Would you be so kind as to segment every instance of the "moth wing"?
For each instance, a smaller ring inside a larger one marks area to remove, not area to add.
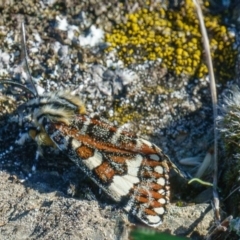
[[[166,206],[169,201],[168,162],[167,156],[162,153],[160,149],[153,144],[145,140],[136,137],[123,131],[119,132],[110,125],[103,123],[98,120],[86,117],[82,118],[78,117],[72,125],[68,126],[61,123],[52,123],[48,121],[44,124],[44,128],[58,148],[80,167],[87,175],[111,197],[116,201],[123,205],[124,209],[131,214],[139,218],[141,221],[150,226],[155,227],[162,223],[162,217],[166,212]]]

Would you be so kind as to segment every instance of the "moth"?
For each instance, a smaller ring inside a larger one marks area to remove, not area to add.
[[[133,215],[146,224],[152,227],[156,227],[162,223],[163,216],[166,212],[166,207],[169,202],[170,191],[169,180],[169,168],[173,165],[166,155],[162,153],[161,149],[152,143],[148,141],[138,137],[133,133],[122,128],[117,128],[106,120],[96,117],[89,117],[83,103],[77,94],[67,90],[63,91],[46,93],[40,96],[35,93],[35,97],[22,105],[20,108],[21,114],[29,117],[36,128],[29,130],[29,135],[35,140],[39,147],[46,145],[55,148],[57,148],[71,160],[94,182],[109,196],[123,207],[126,212]],[[22,27],[23,37],[25,37],[24,24]]]

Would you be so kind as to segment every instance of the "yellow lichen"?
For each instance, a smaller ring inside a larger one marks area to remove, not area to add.
[[[114,108],[114,116],[107,118],[111,121],[116,121],[120,124],[118,125],[122,125],[126,123],[132,122],[136,122],[138,120],[142,119],[143,116],[137,112],[138,111],[132,109],[132,107],[128,105],[124,105],[120,106],[116,103],[115,107]]]
[[[146,8],[137,11],[126,15],[126,22],[117,25],[111,33],[106,34],[106,40],[110,45],[107,51],[117,50],[118,57],[127,65],[143,63],[144,61],[161,59],[161,64],[171,71],[178,75],[182,74],[190,76],[194,76],[201,77],[205,76],[208,72],[204,59],[204,52],[202,48],[201,32],[200,32],[198,19],[196,15],[192,0],[186,0],[179,9],[165,9],[160,6],[156,9],[152,11]],[[233,73],[234,65],[236,54],[232,47],[235,37],[231,35],[226,27],[221,22],[220,16],[215,16],[204,13],[205,24],[208,30],[212,55],[214,63],[215,71],[223,79],[227,80],[230,76],[229,72]],[[210,6],[206,0],[204,3],[205,7]]]

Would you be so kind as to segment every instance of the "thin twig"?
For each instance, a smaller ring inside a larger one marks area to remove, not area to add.
[[[194,3],[196,8],[197,14],[199,19],[200,27],[202,35],[203,43],[206,54],[206,59],[208,67],[209,72],[210,84],[211,93],[213,110],[214,124],[214,165],[213,186],[213,197],[215,206],[216,216],[216,217],[219,222],[219,199],[217,190],[218,180],[218,144],[217,140],[218,138],[216,122],[217,116],[217,94],[215,80],[213,69],[213,67],[210,50],[209,41],[208,37],[203,18],[203,16],[200,5],[198,1],[199,0],[193,0]]]
[[[225,232],[227,229],[231,220],[234,218],[231,215],[226,218],[217,226],[206,236],[206,240],[211,240],[213,235],[221,232]]]
[[[227,200],[232,194],[238,190],[240,190],[240,186],[236,188],[224,199],[223,200],[223,201]]]
[[[23,63],[26,67],[26,71],[29,79],[33,88],[35,93],[34,96],[38,97],[38,93],[34,83],[29,69],[28,62],[27,58],[28,58],[27,54],[26,43],[26,38],[24,22],[22,22],[21,25],[21,33],[22,37],[21,46],[22,47],[21,54],[21,60],[22,58],[24,62]]]

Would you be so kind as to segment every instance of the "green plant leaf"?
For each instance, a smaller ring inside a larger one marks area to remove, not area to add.
[[[130,239],[133,240],[185,240],[189,239],[189,238],[177,236],[174,236],[167,233],[161,232],[158,231],[153,229],[147,228],[136,228],[132,230],[130,234]]]

